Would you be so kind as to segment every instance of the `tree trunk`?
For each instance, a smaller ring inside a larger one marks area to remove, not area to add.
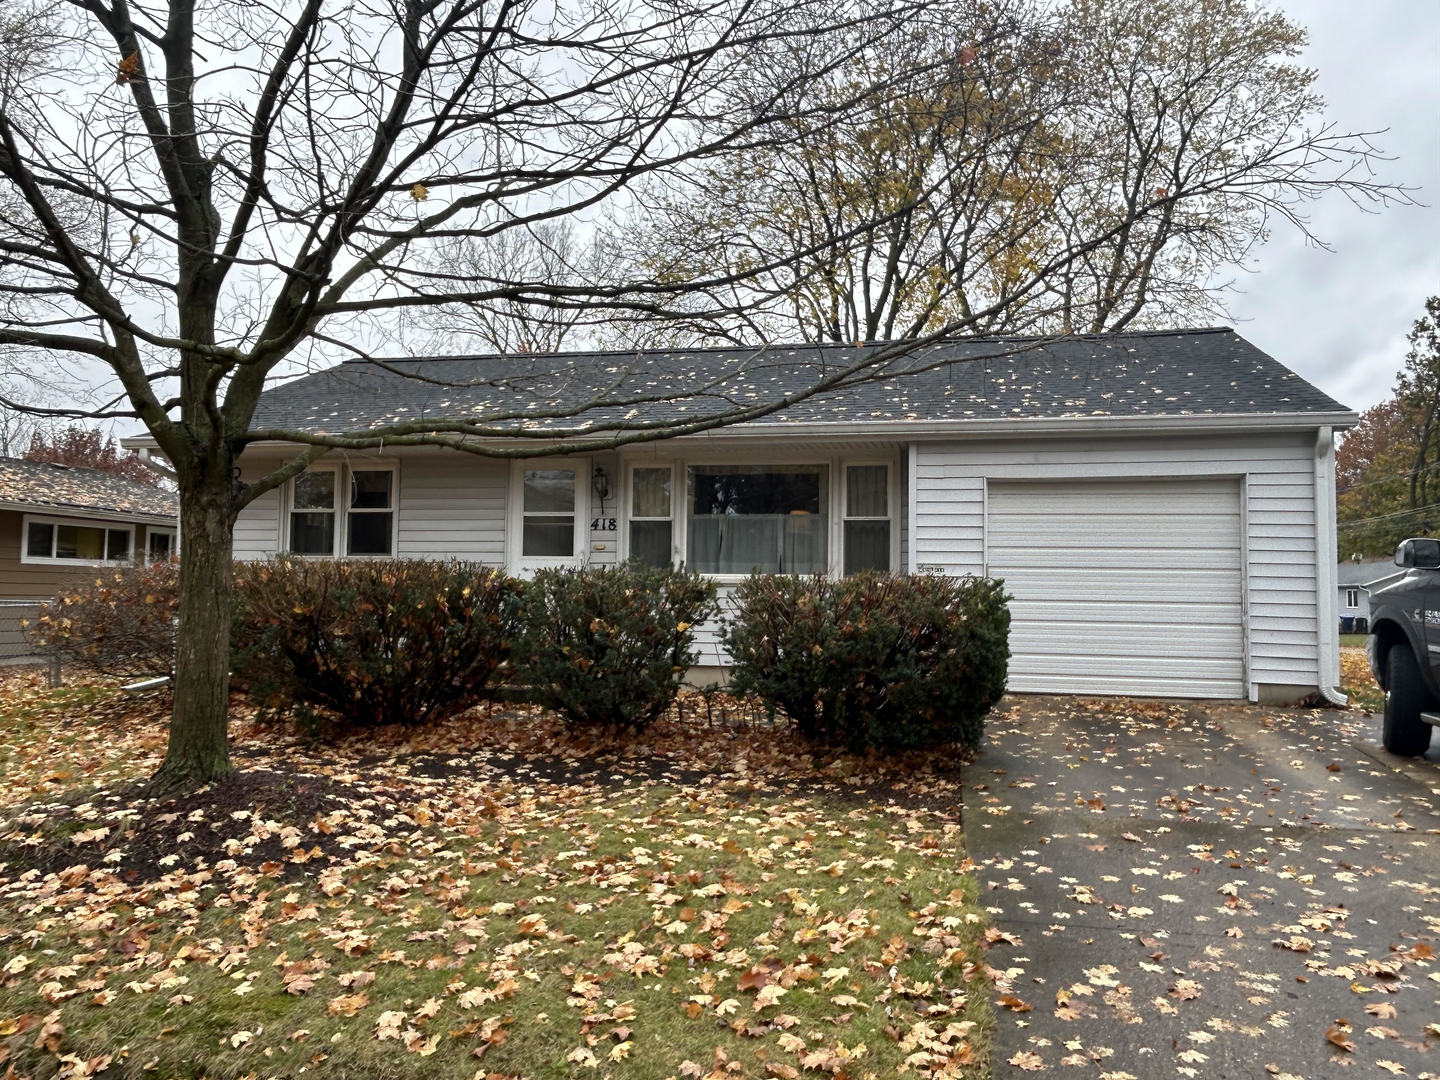
[[[229,757],[227,726],[233,579],[232,560],[233,523],[230,512],[229,468],[216,467],[197,483],[181,481],[179,618],[173,705],[166,758],[148,786],[150,794],[157,796],[187,792],[235,772]]]

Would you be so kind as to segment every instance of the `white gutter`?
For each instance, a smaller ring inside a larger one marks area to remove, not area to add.
[[[1317,429],[1314,456],[1314,493],[1317,583],[1318,655],[1318,690],[1328,702],[1342,707],[1348,704],[1348,698],[1337,689],[1340,680],[1337,599],[1337,538],[1334,471],[1334,440],[1332,427],[1324,426]]]
[[[1220,433],[1253,430],[1268,432],[1314,431],[1317,426],[1333,429],[1346,429],[1358,423],[1358,414],[1350,411],[1327,413],[1236,413],[1057,417],[975,418],[935,421],[892,420],[825,422],[750,422],[687,435],[671,436],[668,441],[739,441],[794,436],[900,441],[921,438],[941,438],[949,440],[985,439],[1003,435],[1040,436],[1066,436],[1113,433],[1131,434]],[[144,435],[121,440],[126,449],[145,449],[157,446],[152,437]],[[279,441],[251,443],[249,450],[288,448],[297,444]],[[518,440],[509,437],[490,440],[479,444],[514,446]],[[583,441],[586,436],[575,436],[550,442]],[[532,439],[536,447],[545,445],[546,439]]]
[[[1202,414],[1004,418],[970,418],[944,421],[812,422],[751,423],[678,437],[676,441],[692,439],[770,438],[789,433],[817,436],[912,439],[918,437],[942,437],[946,439],[981,439],[1010,434],[1032,436],[1052,434],[1060,436],[1122,432],[1126,433],[1225,432],[1253,429],[1268,431],[1313,431],[1318,424],[1340,429],[1356,425],[1359,415],[1349,411],[1337,413],[1289,414]]]

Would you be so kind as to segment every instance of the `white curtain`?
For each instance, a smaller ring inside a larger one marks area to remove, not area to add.
[[[764,515],[708,515],[691,517],[689,524],[689,567],[702,573],[745,574],[755,571],[805,574],[825,572],[826,566],[826,523],[823,515],[805,514],[768,514]]]

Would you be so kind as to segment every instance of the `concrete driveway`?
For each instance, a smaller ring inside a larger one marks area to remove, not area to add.
[[[1118,1080],[1401,1076],[1440,1079],[1440,746],[1424,760],[1403,764],[1378,748],[1379,718],[1340,710],[1278,710],[1246,705],[1039,697],[1007,697],[988,727],[989,746],[966,772],[966,837],[995,926],[989,961],[1002,975],[994,1075],[999,1078],[1051,1070],[1066,1077]]]

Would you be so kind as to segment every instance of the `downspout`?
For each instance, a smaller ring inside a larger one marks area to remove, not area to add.
[[[917,570],[917,549],[918,545],[917,528],[918,521],[917,506],[917,478],[918,444],[912,441],[907,446],[906,492],[907,556],[905,572],[913,576]]]
[[[1333,428],[1325,426],[1317,429],[1314,460],[1317,591],[1319,693],[1329,703],[1342,707],[1348,706],[1348,698],[1337,689],[1340,680],[1337,599],[1337,551]]]

